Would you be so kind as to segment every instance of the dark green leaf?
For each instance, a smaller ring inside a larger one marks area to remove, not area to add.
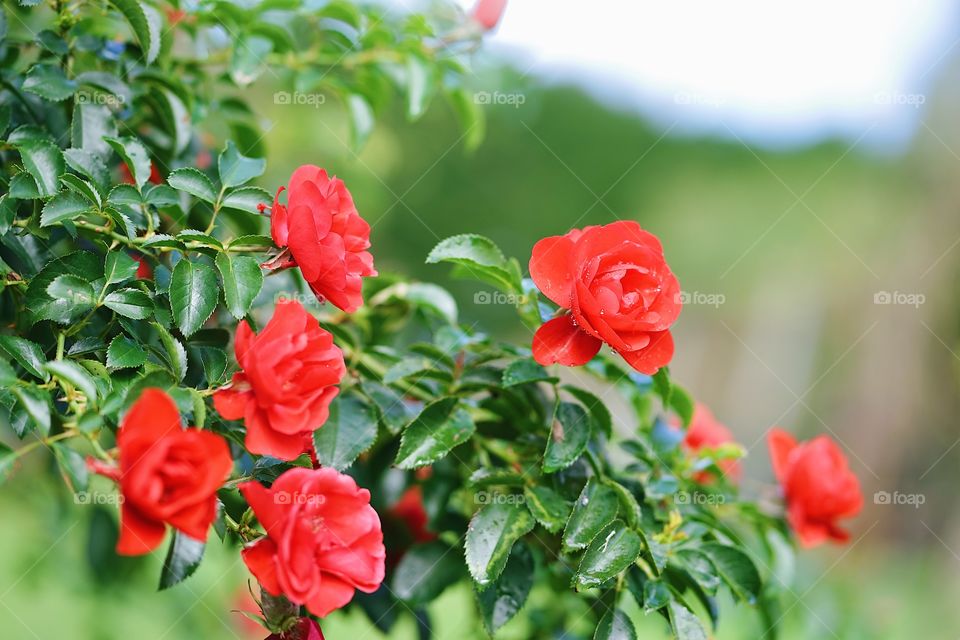
[[[169,549],[162,569],[159,586],[159,590],[164,590],[181,582],[192,575],[199,566],[203,556],[205,546],[204,542],[191,538],[178,530],[174,530]]]
[[[563,528],[571,513],[571,505],[559,494],[547,486],[525,487],[524,492],[527,506],[537,521],[552,533],[556,533]]]
[[[504,387],[509,387],[532,382],[547,381],[557,380],[549,375],[545,368],[531,359],[520,359],[512,362],[508,365],[503,374],[502,381]]]
[[[141,190],[148,181],[151,174],[152,163],[146,149],[138,139],[132,137],[114,138],[110,137],[104,139],[122,158],[134,179],[136,187]]]
[[[0,335],[0,349],[2,349],[28,372],[32,375],[45,381],[49,379],[49,374],[45,371],[44,366],[46,359],[42,350],[38,345],[30,341],[16,336]]]
[[[520,542],[515,547],[502,573],[491,586],[477,593],[477,598],[482,620],[487,631],[492,635],[501,627],[514,617],[523,606],[533,584],[534,576],[534,558],[524,543]]]
[[[71,97],[77,88],[76,82],[67,78],[60,67],[50,64],[37,64],[31,68],[23,82],[22,89],[35,94],[47,100],[59,102]]]
[[[584,549],[599,533],[603,529],[616,518],[618,511],[618,497],[612,489],[594,479],[590,479],[584,487],[575,504],[565,528],[563,542],[566,549]]]
[[[251,213],[261,213],[258,205],[264,205],[268,207],[272,204],[273,198],[268,192],[261,188],[257,187],[247,186],[228,192],[224,197],[221,203],[222,208],[234,209]]]
[[[56,195],[44,205],[40,220],[41,227],[50,226],[68,220],[73,220],[82,214],[91,210],[91,203],[84,197],[72,191],[66,191]]]
[[[435,541],[424,544],[416,545],[405,552],[393,575],[391,589],[397,598],[413,605],[424,605],[435,599],[447,588],[465,576],[464,567],[459,550],[440,541]]]
[[[204,264],[191,262],[186,259],[180,259],[172,273],[169,292],[171,308],[175,322],[186,337],[196,332],[214,311],[219,297],[216,274],[212,269]]]
[[[628,528],[621,520],[615,520],[597,535],[590,544],[585,553],[578,568],[576,579],[578,587],[587,588],[596,587],[611,579],[632,565],[641,552],[642,544],[639,534]]]
[[[51,414],[49,393],[31,386],[16,386],[10,389],[19,402],[20,406],[30,418],[42,436],[48,436],[51,425]]]
[[[139,262],[124,251],[110,251],[105,255],[104,272],[104,277],[107,284],[121,283],[134,278],[139,267]]]
[[[591,418],[594,428],[594,433],[604,433],[608,439],[612,437],[613,433],[613,420],[611,414],[602,400],[592,393],[580,388],[565,384],[562,388],[576,398],[587,410]]]
[[[53,442],[51,447],[60,468],[62,474],[70,489],[74,492],[87,490],[89,476],[89,472],[83,455],[61,442]]]
[[[117,136],[117,125],[108,107],[101,105],[85,103],[77,103],[74,108],[71,130],[71,136],[73,147],[87,150],[102,156],[108,155],[110,148],[105,138]]]
[[[591,429],[590,419],[582,407],[576,404],[563,402],[558,407],[544,455],[543,469],[544,473],[553,473],[569,466],[579,458],[583,453],[590,437]]]
[[[98,404],[98,394],[97,387],[93,379],[85,369],[75,362],[68,360],[56,360],[48,362],[45,366],[46,370],[62,381],[68,383],[81,392],[86,396],[91,406],[96,407]]]
[[[630,618],[621,609],[615,609],[607,612],[603,617],[598,625],[594,636],[594,640],[637,640],[636,631]]]
[[[139,344],[132,340],[122,335],[117,335],[111,342],[108,349],[106,363],[109,368],[114,369],[118,369],[138,367],[145,363],[147,358],[147,354]]]
[[[211,204],[215,202],[217,198],[217,193],[212,183],[208,177],[197,169],[191,168],[184,168],[171,172],[167,179],[168,184],[175,189],[185,192]]]
[[[59,177],[65,170],[63,155],[58,147],[48,140],[37,138],[27,138],[14,143],[20,153],[25,169],[33,177],[40,196],[47,197],[56,194],[59,189]]]
[[[258,260],[250,256],[233,256],[227,253],[218,253],[215,260],[216,265],[221,274],[225,302],[228,310],[238,320],[244,317],[261,289],[264,278]]]
[[[374,410],[355,393],[340,394],[331,402],[328,420],[315,431],[313,435],[317,458],[322,465],[342,471],[351,465],[361,453],[365,451],[375,442],[377,434],[377,420]]]
[[[760,576],[755,564],[746,553],[735,547],[714,543],[703,544],[701,550],[710,558],[723,580],[730,588],[736,597],[751,604],[755,603],[761,592],[762,584]]]
[[[487,587],[501,574],[515,542],[521,537],[533,529],[535,522],[527,509],[521,504],[502,502],[497,502],[483,506],[473,517],[467,529],[465,549],[466,561],[471,574],[480,589]]]
[[[687,608],[683,605],[675,601],[670,601],[668,608],[670,621],[677,640],[708,640],[707,634],[697,617]]]
[[[145,319],[151,317],[154,312],[154,304],[148,294],[135,289],[125,288],[109,293],[104,300],[104,305],[122,316],[135,319]]]
[[[371,105],[363,96],[356,94],[351,94],[346,98],[346,103],[351,125],[351,142],[354,150],[359,150],[364,144],[372,131],[374,123],[374,113]]]
[[[404,469],[412,469],[428,465],[442,458],[452,449],[468,440],[475,432],[475,424],[466,410],[459,406],[455,398],[445,398],[428,405],[414,421],[404,430],[396,460],[397,466]]]
[[[47,286],[46,293],[56,301],[61,301],[64,309],[71,315],[92,308],[95,302],[95,294],[91,285],[83,279],[73,275],[62,275],[57,277]]]
[[[154,9],[136,0],[109,0],[113,5],[124,15],[140,45],[146,63],[150,64],[155,60],[160,51],[161,39],[161,19]]]

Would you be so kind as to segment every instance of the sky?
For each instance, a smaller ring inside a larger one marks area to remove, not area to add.
[[[906,146],[933,98],[933,89],[960,50],[960,2],[944,0],[808,0],[790,3],[777,0],[510,0],[498,29],[488,37],[490,49],[533,77],[557,82],[577,82],[604,100],[627,109],[636,109],[663,127],[694,134],[715,134],[773,147],[811,144],[828,137],[862,138],[873,148],[896,150]]]

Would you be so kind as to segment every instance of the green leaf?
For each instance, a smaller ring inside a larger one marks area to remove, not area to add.
[[[73,147],[88,150],[99,155],[104,156],[109,153],[110,146],[104,139],[117,136],[117,126],[110,110],[106,106],[86,103],[79,103],[74,106],[73,117],[71,125],[71,139]]]
[[[270,236],[260,235],[245,235],[233,239],[227,243],[227,247],[231,249],[239,247],[256,247],[269,248],[274,246],[273,240]]]
[[[584,487],[575,504],[565,528],[563,543],[566,548],[573,550],[585,548],[597,535],[600,531],[617,517],[619,500],[615,492],[609,487],[591,478]]]
[[[436,82],[431,65],[424,59],[414,56],[408,56],[406,68],[407,84],[407,115],[412,120],[418,119],[425,113],[426,109],[436,90]]]
[[[31,68],[23,82],[22,89],[50,101],[60,102],[72,96],[77,87],[76,82],[67,78],[60,67],[50,64],[36,64]]]
[[[134,278],[139,267],[139,262],[124,251],[119,251],[115,250],[107,253],[105,257],[104,268],[104,277],[107,284],[121,283]]]
[[[122,335],[118,335],[111,342],[108,348],[106,361],[107,367],[113,369],[134,368],[143,365],[147,359],[147,354],[141,346],[136,342]]]
[[[747,554],[738,548],[717,543],[706,543],[699,548],[707,555],[713,563],[721,577],[738,599],[754,605],[761,593],[762,583],[760,575],[755,564]]]
[[[120,156],[127,166],[134,180],[136,187],[140,190],[148,182],[151,172],[152,164],[146,149],[138,139],[131,137],[115,138],[109,137],[104,139]]]
[[[230,65],[230,77],[237,85],[244,87],[256,80],[267,68],[266,59],[273,50],[273,43],[270,39],[253,34],[243,34],[236,38]]]
[[[599,623],[594,636],[594,640],[637,640],[636,631],[630,618],[621,609],[615,609],[607,612],[603,617]]]
[[[0,236],[5,235],[12,226],[15,220],[17,212],[17,203],[15,199],[8,194],[4,194],[0,196]]]
[[[26,370],[30,374],[45,381],[49,380],[49,374],[45,371],[44,366],[46,359],[40,346],[28,340],[16,336],[0,335],[0,348],[4,351]]]
[[[419,410],[419,406],[405,400],[402,394],[389,387],[369,380],[362,383],[363,390],[373,401],[377,407],[379,416],[385,428],[392,434],[396,434],[416,416]]]
[[[559,405],[544,454],[543,469],[544,473],[553,473],[569,466],[583,454],[590,436],[591,428],[590,420],[583,408],[576,404],[563,402]]]
[[[181,582],[192,575],[199,566],[202,559],[205,547],[205,543],[188,536],[178,530],[174,530],[173,536],[162,569],[159,586],[159,590],[164,590]]]
[[[96,407],[99,399],[97,387],[93,379],[85,369],[75,362],[68,360],[55,360],[48,362],[45,366],[46,370],[52,374],[57,378],[71,385],[86,396],[91,406]]]
[[[508,261],[494,242],[483,236],[472,234],[464,234],[447,238],[434,247],[427,258],[426,263],[450,262],[457,266],[453,274],[459,277],[469,277],[489,283],[509,293],[522,294],[521,275],[517,261]]]
[[[192,130],[191,114],[181,99],[169,89],[163,86],[153,87],[149,94],[150,99],[163,125],[163,129],[170,137],[174,154],[179,155],[186,149],[190,142]]]
[[[585,552],[577,571],[576,580],[578,587],[587,588],[596,587],[611,579],[632,565],[640,554],[642,547],[641,537],[619,520],[615,520],[595,537]]]
[[[481,107],[475,99],[472,93],[462,88],[458,88],[449,92],[449,98],[463,130],[464,143],[467,150],[471,151],[477,148],[484,138],[485,132],[485,116]]]
[[[191,229],[187,229],[177,233],[177,239],[185,242],[192,242],[220,250],[224,247],[221,242],[210,234],[196,230]]]
[[[49,394],[45,391],[36,388],[32,386],[18,386],[11,388],[12,392],[19,402],[20,406],[30,418],[42,436],[48,436],[51,425],[51,414]]]
[[[177,264],[172,273],[169,292],[171,308],[175,322],[186,337],[196,332],[210,316],[216,307],[219,296],[216,274],[212,269],[204,264],[191,262],[182,258]]]
[[[684,428],[688,428],[691,423],[695,406],[692,398],[688,392],[678,385],[673,384],[671,389],[670,400],[670,406],[680,418]]]
[[[345,393],[335,398],[330,406],[328,420],[314,432],[313,437],[318,461],[325,467],[332,467],[340,471],[350,466],[360,454],[367,450],[375,442],[377,434],[377,419],[373,408],[354,393]]]
[[[515,542],[534,528],[535,522],[529,512],[523,505],[504,502],[497,502],[483,506],[471,519],[466,535],[465,555],[468,568],[479,589],[489,586],[502,572]]]
[[[63,155],[59,148],[48,140],[37,138],[26,138],[13,143],[20,152],[24,167],[34,180],[41,198],[55,195],[59,189],[59,177],[65,172],[65,167]]]
[[[266,167],[266,161],[262,158],[256,159],[243,156],[232,141],[228,141],[225,148],[218,158],[218,167],[220,180],[224,187],[234,187],[242,185],[263,174]]]
[[[85,176],[99,189],[102,195],[109,190],[109,185],[111,181],[110,172],[101,156],[88,149],[67,149],[62,153],[67,165],[72,169]]]
[[[525,502],[535,519],[551,533],[557,533],[563,528],[571,513],[571,505],[559,494],[547,486],[524,487]]]
[[[53,442],[51,447],[61,471],[62,476],[72,492],[86,491],[88,486],[89,472],[83,455],[61,442]]]
[[[39,199],[41,195],[34,178],[27,172],[15,174],[10,181],[8,196],[12,199],[17,199],[26,200]]]
[[[161,20],[155,10],[137,0],[109,0],[124,16],[130,25],[143,53],[145,62],[149,65],[156,59],[160,51],[161,39]]]
[[[95,294],[91,285],[86,281],[74,275],[62,275],[55,278],[47,287],[46,293],[56,301],[60,301],[66,313],[71,315],[91,309],[95,302]]]
[[[602,400],[592,393],[580,388],[565,384],[562,388],[576,398],[587,409],[594,427],[594,433],[602,433],[606,435],[608,439],[612,437],[613,433],[613,419],[608,409]]]
[[[168,184],[175,189],[182,191],[211,204],[215,202],[217,198],[217,193],[212,183],[208,177],[199,170],[192,168],[182,168],[171,172],[167,179]]]
[[[247,212],[257,214],[261,213],[259,205],[263,205],[269,208],[274,198],[266,191],[260,187],[247,186],[228,192],[221,201],[221,207],[229,209],[233,209]]]
[[[41,227],[51,226],[68,220],[72,220],[91,210],[91,203],[84,197],[72,191],[65,191],[51,198],[43,207],[40,222]]]
[[[465,575],[464,566],[459,553],[456,549],[441,541],[435,541],[424,544],[416,545],[405,552],[392,577],[391,588],[394,596],[412,605],[424,605],[435,599],[448,587],[456,583]]]
[[[164,348],[166,363],[170,371],[178,382],[183,380],[186,374],[188,365],[186,352],[182,344],[162,325],[155,322],[152,324],[159,334],[160,340]]]
[[[102,203],[100,195],[94,186],[86,180],[74,174],[66,173],[60,176],[61,182],[72,191],[86,199],[90,205],[99,208]]]
[[[146,319],[152,316],[154,312],[154,304],[148,294],[136,289],[124,288],[110,293],[105,297],[103,305],[123,316],[134,319]]]
[[[244,317],[260,291],[264,278],[258,260],[250,256],[233,256],[227,253],[218,253],[215,260],[216,265],[221,275],[223,286],[224,299],[228,310],[238,320]]]
[[[404,430],[395,464],[402,469],[410,469],[422,467],[439,460],[454,448],[468,440],[475,432],[475,424],[467,411],[458,405],[456,398],[444,398],[426,406],[417,418]]]
[[[369,102],[362,96],[358,94],[352,94],[346,97],[346,103],[351,125],[351,142],[354,150],[359,150],[364,144],[372,131],[374,123],[374,114],[373,109]]]
[[[490,636],[515,616],[525,603],[533,584],[535,567],[533,557],[526,545],[520,542],[515,547],[502,573],[490,587],[476,594],[482,620]]]
[[[707,634],[697,617],[687,608],[683,605],[675,601],[669,603],[668,609],[671,625],[677,640],[708,640]]]
[[[540,365],[531,359],[520,359],[510,363],[504,371],[502,378],[502,383],[504,387],[510,387],[531,382],[550,381],[556,380],[556,378],[551,377],[544,367]]]

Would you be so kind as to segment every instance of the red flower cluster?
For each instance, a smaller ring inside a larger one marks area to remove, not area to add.
[[[605,341],[636,370],[651,375],[670,362],[675,347],[669,329],[678,316],[682,307],[678,282],[666,263],[659,240],[634,221],[619,221],[611,224],[572,230],[565,235],[544,238],[534,246],[529,266],[531,277],[544,295],[568,312],[547,322],[538,329],[533,340],[533,354],[536,361],[544,365],[559,363],[566,366],[582,366],[595,356]]]
[[[707,406],[698,402],[695,407],[691,423],[685,435],[682,445],[688,452],[696,452],[704,448],[715,448],[728,443],[736,443],[732,433],[724,424],[717,420]],[[718,464],[726,476],[730,477],[735,480],[739,479],[742,470],[738,460],[721,460]],[[700,472],[695,475],[695,479],[702,484],[706,484],[714,480],[713,474],[706,472]]]
[[[782,488],[787,507],[787,518],[803,546],[811,547],[828,540],[847,542],[850,534],[838,526],[836,520],[855,516],[862,509],[863,499],[858,479],[849,468],[845,455],[829,437],[822,435],[806,442],[799,443],[790,435],[781,429],[773,429],[768,438],[774,473]]]
[[[303,605],[313,614],[322,617],[348,603],[353,597],[356,589],[370,593],[376,590],[384,579],[385,555],[380,519],[370,504],[370,493],[365,489],[359,488],[353,479],[330,468],[313,470],[294,468],[283,473],[269,489],[256,482],[247,482],[240,485],[241,491],[268,534],[243,550],[243,560],[266,591],[274,595],[283,595],[293,603]]]
[[[227,444],[219,435],[195,429],[183,429],[178,411],[172,399],[160,389],[146,389],[123,418],[117,439],[119,450],[119,469],[90,460],[93,470],[118,480],[123,498],[120,535],[116,552],[123,555],[137,555],[147,553],[161,544],[165,531],[165,525],[169,524],[192,538],[203,541],[216,515],[216,492],[228,477],[232,468],[232,462]]]
[[[217,391],[213,397],[215,409],[226,419],[243,419],[247,429],[245,444],[251,453],[273,456],[285,460],[292,460],[311,447],[310,435],[327,421],[330,403],[339,391],[337,386],[346,371],[342,353],[334,343],[332,335],[320,327],[317,321],[298,301],[285,300],[278,303],[273,317],[259,334],[254,334],[245,320],[239,324],[235,340],[235,356],[242,370],[234,374],[231,386]]]
[[[290,177],[286,207],[278,201],[284,186],[278,190],[271,212],[271,234],[276,245],[289,250],[289,260],[278,262],[281,267],[298,266],[313,291],[321,301],[328,300],[343,311],[354,312],[362,305],[362,277],[377,275],[372,256],[368,251],[370,226],[358,213],[351,195],[341,179],[330,178],[325,170],[312,165],[305,165],[298,168]]]

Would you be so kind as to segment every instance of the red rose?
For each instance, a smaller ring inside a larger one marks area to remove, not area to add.
[[[385,552],[380,520],[370,503],[370,493],[359,487],[352,478],[331,468],[316,469],[294,468],[283,473],[269,489],[256,482],[245,482],[239,487],[267,534],[243,550],[243,560],[266,591],[274,595],[282,595],[295,604],[305,605],[312,614],[322,617],[350,602],[356,589],[369,593],[375,592],[383,580],[385,569]]]
[[[566,366],[578,366],[587,363],[605,341],[636,370],[651,375],[671,361],[674,348],[673,339],[668,329],[678,316],[681,308],[679,284],[666,263],[659,240],[634,221],[619,221],[611,224],[572,230],[565,235],[544,238],[534,246],[529,266],[531,276],[542,293],[562,308],[571,311],[542,324],[533,338],[533,354],[536,361],[544,365],[559,363]]]
[[[219,435],[193,428],[183,429],[178,411],[172,399],[160,389],[146,389],[124,417],[117,438],[119,452],[119,469],[105,467],[96,462],[90,463],[94,470],[119,480],[123,501],[121,511],[121,531],[116,550],[123,555],[145,554],[161,545],[167,523],[195,540],[204,541],[216,514],[216,492],[228,477],[233,466],[227,444]]]
[[[341,179],[330,178],[324,169],[311,165],[303,165],[291,175],[286,206],[279,203],[279,196],[284,187],[278,190],[271,212],[271,234],[277,247],[287,247],[292,262],[281,260],[277,264],[283,267],[297,265],[313,291],[321,301],[328,300],[343,311],[352,312],[362,306],[362,277],[377,275],[372,256],[368,251],[370,226],[358,213],[351,195]]]
[[[297,301],[283,300],[277,304],[273,317],[259,334],[254,334],[245,320],[238,325],[235,341],[235,356],[242,370],[234,374],[230,387],[217,391],[213,397],[215,409],[226,419],[243,419],[247,429],[245,444],[250,453],[273,456],[285,460],[292,460],[310,448],[310,435],[327,421],[330,403],[339,391],[337,386],[345,373],[343,356],[330,333],[320,328],[316,319]]]
[[[846,457],[834,441],[824,435],[799,444],[792,436],[780,429],[772,429],[768,438],[774,473],[782,488],[787,507],[788,520],[803,546],[811,547],[830,539],[841,543],[849,540],[849,533],[838,526],[835,520],[854,516],[862,509],[863,499],[858,479],[849,468]]]
[[[473,9],[472,16],[473,20],[485,29],[490,30],[496,27],[500,20],[506,8],[507,0],[480,0]]]
[[[428,515],[423,504],[422,491],[419,485],[415,485],[408,488],[397,502],[390,509],[390,514],[405,524],[414,542],[421,543],[434,540],[438,537],[427,528],[428,520]]]
[[[735,443],[734,437],[729,429],[717,420],[707,406],[698,402],[695,407],[691,423],[682,442],[684,448],[690,452],[696,452],[704,448],[715,448],[730,443]],[[718,465],[723,471],[725,475],[737,480],[741,474],[741,467],[739,461],[727,459],[719,461]],[[706,472],[698,472],[694,477],[699,483],[706,484],[714,480],[713,474]]]

